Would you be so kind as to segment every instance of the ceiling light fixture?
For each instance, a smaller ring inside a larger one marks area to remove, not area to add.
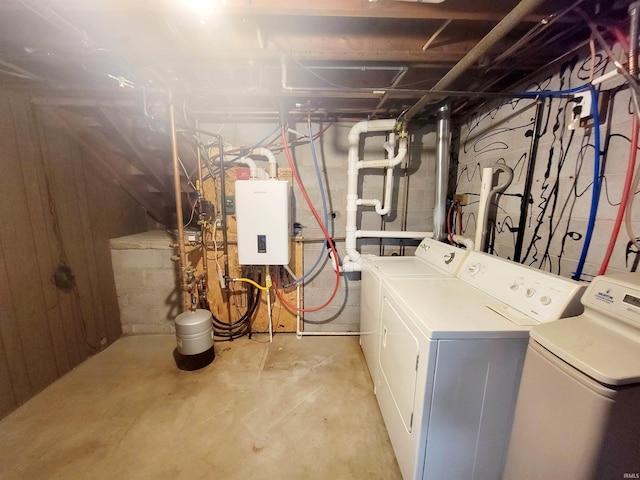
[[[182,0],[183,3],[188,9],[201,16],[211,15],[217,9],[224,6],[226,0]]]

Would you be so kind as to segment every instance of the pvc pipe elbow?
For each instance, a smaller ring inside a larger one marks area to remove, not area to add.
[[[277,178],[277,164],[276,159],[273,153],[269,149],[262,147],[253,150],[252,153],[262,156],[266,157],[268,161],[269,165],[269,178]]]
[[[382,208],[380,204],[377,204],[375,210],[376,214],[383,216],[388,214],[390,210],[390,206],[388,205],[383,208]]]
[[[352,261],[348,261],[350,262],[343,263],[343,264],[341,268],[341,272],[345,273],[356,272],[360,272],[362,268],[360,264],[359,263]]]
[[[248,156],[246,156],[242,158],[241,157],[240,162],[248,166],[250,171],[250,178],[254,179],[255,177],[256,179],[256,170],[257,168],[254,160]]]
[[[357,146],[360,140],[360,135],[367,132],[368,122],[366,119],[353,125],[349,132],[348,137],[348,142],[351,146],[355,144]]]
[[[456,243],[460,243],[464,245],[467,250],[474,250],[475,244],[474,240],[470,238],[459,235],[453,235],[453,239]]]

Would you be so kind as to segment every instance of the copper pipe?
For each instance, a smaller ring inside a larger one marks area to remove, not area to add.
[[[184,235],[181,186],[176,133],[173,100],[171,93],[169,95],[169,113],[171,141],[173,168],[174,190],[176,201],[176,218],[178,234],[180,281],[183,311],[187,311],[190,306],[190,300],[187,292],[189,287],[186,281],[186,272],[187,268],[186,259]]]

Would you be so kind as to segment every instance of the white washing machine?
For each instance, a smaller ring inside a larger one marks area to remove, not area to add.
[[[417,248],[414,256],[363,256],[361,290],[360,332],[360,342],[374,386],[374,394],[379,384],[379,373],[378,362],[380,342],[381,287],[383,278],[437,278],[452,277],[456,274],[468,251],[426,237]]]
[[[640,478],[640,273],[595,277],[582,299],[586,311],[582,315],[533,328],[525,362],[504,475],[504,479],[524,479],[577,478],[588,480]]]
[[[584,288],[576,282],[477,252],[469,252],[455,278],[385,278],[382,283],[382,304],[380,346],[378,361],[380,380],[377,399],[404,479],[454,479],[497,480],[501,475],[530,326],[581,312],[579,297]]]

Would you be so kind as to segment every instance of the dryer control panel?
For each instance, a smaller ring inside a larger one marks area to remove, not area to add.
[[[468,252],[467,250],[449,245],[430,238],[424,238],[416,250],[415,256],[425,261],[430,265],[449,274],[454,275],[459,269]]]
[[[573,280],[550,273],[541,271],[515,262],[479,252],[470,252],[461,267],[457,276],[463,281],[497,299],[504,303],[507,308],[516,310],[540,323],[556,320],[563,317],[577,315],[584,311],[579,299],[587,286]]]

